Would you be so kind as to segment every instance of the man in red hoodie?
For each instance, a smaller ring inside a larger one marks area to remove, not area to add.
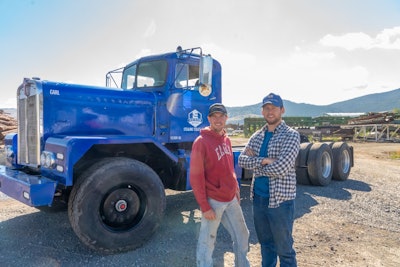
[[[224,129],[228,118],[226,108],[221,103],[217,103],[210,106],[208,115],[208,119],[210,126],[201,129],[200,136],[193,142],[190,164],[190,181],[194,195],[200,207],[202,213],[201,224],[196,254],[197,264],[200,267],[213,266],[212,256],[214,249],[217,231],[221,222],[233,238],[233,250],[235,254],[235,266],[250,266],[249,262],[247,258],[249,233],[240,205],[240,193],[238,184],[234,169],[234,162],[231,144],[230,140]]]

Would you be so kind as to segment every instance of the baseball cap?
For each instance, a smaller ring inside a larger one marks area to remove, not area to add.
[[[266,104],[271,104],[277,107],[283,107],[283,102],[280,96],[273,93],[270,93],[270,94],[263,98],[262,105],[263,107]]]
[[[212,104],[209,108],[208,116],[212,115],[214,113],[218,112],[222,113],[226,115],[227,113],[227,111],[224,105],[220,103],[214,103],[216,104]]]

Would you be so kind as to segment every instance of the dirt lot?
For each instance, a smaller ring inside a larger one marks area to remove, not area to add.
[[[400,267],[400,160],[389,159],[389,153],[393,151],[400,152],[400,144],[386,143],[350,143],[354,146],[355,156],[355,164],[347,181],[343,182],[333,181],[329,186],[323,187],[298,185],[296,204],[296,219],[294,229],[295,246],[297,253],[299,266],[371,266]],[[70,228],[66,212],[52,213],[45,213],[23,205],[11,199],[0,196],[0,266],[7,266],[184,266],[194,266],[195,251],[200,213],[191,192],[176,192],[167,190],[167,207],[165,220],[159,230],[147,244],[137,250],[115,255],[101,255],[89,250],[81,244]],[[242,183],[242,205],[251,234],[249,258],[253,266],[260,266],[260,248],[257,241],[252,220],[251,203],[249,199],[249,180]],[[233,256],[229,236],[222,227],[219,232],[214,257],[216,266],[233,266]]]
[[[347,182],[334,182],[325,188],[302,186],[298,186],[298,217],[295,224],[295,237],[298,256],[299,266],[400,266],[400,160],[389,160],[389,152],[394,151],[400,152],[400,144],[389,144],[366,143],[362,144],[353,144],[355,151],[355,165]]]

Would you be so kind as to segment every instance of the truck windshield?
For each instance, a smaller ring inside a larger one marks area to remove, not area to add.
[[[128,67],[124,70],[122,79],[122,83],[121,88],[129,90],[135,88],[142,88],[163,86],[166,82],[167,70],[167,62],[163,60],[158,61],[142,62]]]

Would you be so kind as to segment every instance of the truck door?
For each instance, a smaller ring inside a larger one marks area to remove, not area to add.
[[[140,61],[126,67],[122,79],[122,89],[127,90],[151,93],[154,98],[154,104],[152,107],[152,115],[148,114],[151,119],[147,122],[148,126],[152,131],[152,135],[157,138],[161,142],[168,142],[168,137],[169,123],[168,112],[166,111],[165,94],[167,84],[168,70],[168,63],[165,59],[160,60]],[[140,101],[140,99],[136,99],[136,101]]]
[[[167,109],[170,114],[170,142],[180,142],[193,141],[199,134],[200,129],[207,125],[208,125],[207,115],[209,106],[211,102],[210,100],[215,99],[212,92],[209,94],[201,94],[199,90],[200,86],[200,79],[199,75],[200,67],[198,61],[187,61],[178,61],[175,67],[175,75],[174,83],[171,88],[167,103]]]

